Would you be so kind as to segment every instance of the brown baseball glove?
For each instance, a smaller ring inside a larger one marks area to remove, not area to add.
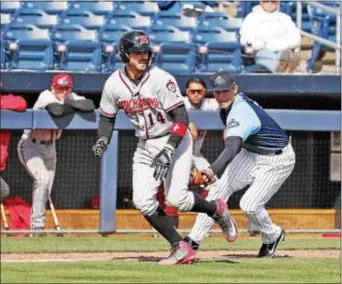
[[[189,185],[194,186],[198,186],[205,185],[206,183],[205,179],[203,178],[203,174],[199,171],[194,169],[190,172],[190,176]]]

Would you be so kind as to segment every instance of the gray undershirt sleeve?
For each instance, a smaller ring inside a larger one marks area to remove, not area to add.
[[[243,142],[242,138],[238,136],[230,136],[232,137],[227,137],[225,141],[225,148],[214,162],[212,163],[211,167],[214,173],[216,174],[228,166],[228,165],[240,151],[242,142]]]

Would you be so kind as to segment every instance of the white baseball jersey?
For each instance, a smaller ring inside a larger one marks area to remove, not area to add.
[[[24,132],[22,136],[22,139],[26,139],[31,136],[35,139],[43,141],[47,141],[56,140],[60,138],[62,132],[63,131],[58,129],[54,130],[38,129],[35,129],[31,130],[24,130]],[[63,104],[63,102],[57,99],[55,95],[53,94],[51,90],[42,91],[33,107],[34,110],[43,109],[48,105],[52,103],[56,103]],[[83,100],[86,98],[85,97],[77,95],[76,93],[72,92],[66,101],[71,100]]]
[[[207,132],[206,130],[198,130],[198,134],[197,139],[193,141],[193,158],[192,162],[194,167],[199,170],[202,170],[209,167],[210,165],[208,161],[204,158],[201,152],[201,151]],[[218,111],[219,109],[219,105],[216,100],[217,99],[211,98],[204,98],[199,108],[194,107],[190,102],[188,97],[184,97],[184,103],[186,107],[187,110],[196,111]]]
[[[17,150],[20,161],[27,172],[34,179],[33,188],[33,197],[32,202],[31,225],[32,228],[41,228],[45,226],[45,210],[48,197],[51,193],[55,175],[57,159],[56,154],[56,146],[54,141],[60,138],[62,131],[61,129],[34,129],[32,130],[25,130],[18,144]],[[50,90],[44,90],[39,96],[32,109],[43,109],[48,105],[52,103],[57,103],[62,104]],[[66,100],[83,100],[85,98],[72,92]]]
[[[154,138],[168,134],[173,123],[171,118],[167,112],[183,104],[183,98],[175,78],[165,71],[154,66],[146,72],[138,85],[136,85],[126,76],[125,68],[119,69],[112,74],[107,80],[105,84],[100,103],[100,112],[105,116],[110,117],[114,117],[120,109],[123,109],[131,121],[135,128],[137,137],[144,139]]]

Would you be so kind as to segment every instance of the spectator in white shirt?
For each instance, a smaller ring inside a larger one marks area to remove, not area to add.
[[[260,1],[260,5],[254,7],[251,13],[247,15],[241,27],[240,32],[241,37],[240,40],[241,44],[245,47],[245,53],[250,54],[254,54],[256,63],[262,65],[272,73],[293,72],[299,64],[300,59],[299,52],[293,51],[298,48],[300,45],[301,38],[299,30],[295,25],[291,18],[286,14],[278,11],[279,1]]]

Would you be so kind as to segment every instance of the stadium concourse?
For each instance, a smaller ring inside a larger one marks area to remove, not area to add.
[[[184,15],[183,7],[160,11],[157,2],[141,1],[66,1],[41,2],[37,1],[10,1],[1,3],[1,94],[23,95],[28,104],[28,111],[20,115],[2,111],[2,127],[12,129],[9,151],[8,169],[1,174],[11,187],[11,197],[17,196],[32,203],[32,181],[20,164],[16,150],[23,128],[65,128],[57,147],[58,168],[52,193],[52,197],[62,229],[85,232],[135,231],[151,231],[150,227],[134,208],[132,202],[132,177],[131,164],[136,142],[132,127],[123,116],[118,119],[115,139],[118,143],[113,149],[116,161],[111,167],[117,171],[110,190],[105,190],[106,184],[102,181],[106,173],[104,165],[94,158],[91,149],[96,137],[98,110],[92,115],[76,115],[55,121],[45,112],[36,112],[31,110],[40,92],[49,88],[52,76],[60,72],[70,73],[74,79],[74,92],[92,100],[98,108],[104,83],[112,72],[123,66],[118,50],[118,41],[122,33],[134,29],[142,29],[150,35],[154,47],[153,63],[170,72],[176,79],[184,96],[187,80],[194,76],[200,76],[208,85],[210,75],[221,69],[233,72],[241,91],[262,105],[290,133],[297,158],[294,172],[267,206],[270,214],[276,223],[293,232],[336,232],[340,227],[340,124],[341,86],[339,66],[335,50],[305,36],[301,37],[299,68],[292,74],[272,74],[256,64],[251,56],[245,54],[240,43],[239,30],[245,18],[259,2],[255,1],[243,2],[233,1],[219,2],[211,10],[196,6],[197,2],[181,2],[201,11],[195,18]],[[336,26],[338,17],[307,3],[302,3],[301,30],[335,43],[340,33]],[[211,163],[223,149],[222,132],[223,126],[216,115],[203,114],[194,117],[203,128],[208,130],[208,137],[202,148],[204,155]],[[240,193],[232,196],[228,204],[242,232],[247,232],[248,221],[239,208]],[[297,5],[295,1],[283,1],[278,8],[296,23]],[[189,230],[193,223],[195,214],[181,214],[180,230]],[[106,195],[102,196],[111,207],[102,207],[94,202],[101,195],[112,191],[116,188],[115,202]],[[312,1],[334,9],[339,9],[340,1]],[[50,210],[47,210],[47,230],[55,230]],[[11,217],[9,209],[4,209],[11,229]],[[111,212],[110,222],[104,222],[105,212]],[[214,96],[209,92],[208,97]]]

